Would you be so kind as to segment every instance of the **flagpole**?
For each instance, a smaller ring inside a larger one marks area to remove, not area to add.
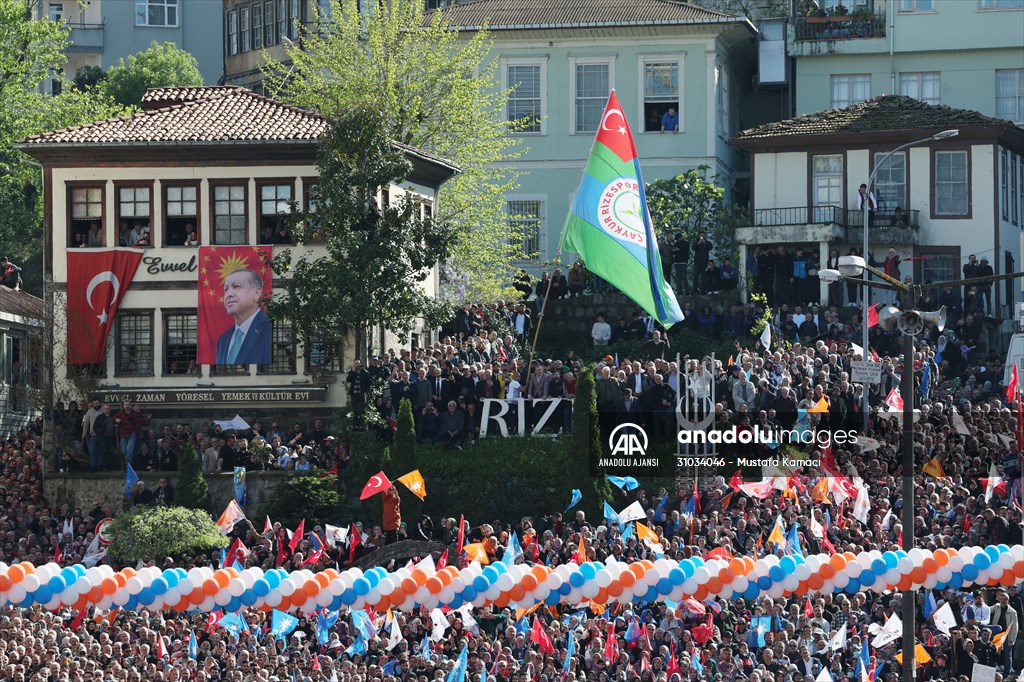
[[[561,233],[560,239],[557,247],[544,297],[538,314],[537,323],[534,328],[534,336],[527,367],[528,374],[532,374],[532,365],[539,337],[539,333],[544,317],[546,306],[550,293],[554,272],[560,262],[560,258],[565,238],[568,222],[571,214],[567,212]]]

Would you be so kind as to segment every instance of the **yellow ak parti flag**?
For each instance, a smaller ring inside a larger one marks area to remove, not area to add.
[[[778,545],[784,545],[786,541],[783,526],[782,516],[780,514],[768,538],[768,542]]]
[[[818,483],[813,486],[811,492],[812,502],[820,502],[824,504],[831,504],[828,498],[829,486],[827,478],[822,478]]]
[[[658,543],[659,539],[656,532],[650,528],[639,522],[636,522],[636,529],[637,537],[642,541],[649,541],[654,543]]]
[[[239,521],[246,518],[244,513],[235,500],[231,499],[221,516],[217,520],[216,524],[223,535],[228,535]]]
[[[934,457],[926,463],[921,470],[926,474],[938,479],[944,479],[946,476],[941,464],[938,460],[938,457]]]
[[[821,413],[828,412],[829,404],[826,398],[824,396],[813,406],[806,411],[810,414]]]
[[[490,559],[483,543],[472,543],[464,546],[464,550],[468,561],[478,561],[483,564],[490,564]]]
[[[992,637],[992,644],[996,651],[1001,651],[1004,645],[1008,635],[1008,630],[1005,630],[1000,633]]]
[[[417,469],[397,479],[400,482],[404,485],[421,500],[425,499],[426,495],[425,484],[424,478],[418,469]]]
[[[915,666],[919,666],[924,665],[932,661],[931,657],[925,649],[920,643],[915,643]],[[895,660],[902,665],[903,660],[902,651],[894,655]]]

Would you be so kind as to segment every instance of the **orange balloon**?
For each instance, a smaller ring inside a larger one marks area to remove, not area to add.
[[[131,567],[125,567],[120,571],[128,578],[134,577],[136,574],[136,570]]]
[[[823,587],[824,583],[824,577],[820,574],[812,573],[809,577],[807,581],[808,587],[812,590],[819,590]]]
[[[653,562],[647,559],[644,559],[639,562],[644,566],[645,570],[652,570],[654,565]]]
[[[10,589],[13,584],[10,578],[6,575],[0,575],[0,591],[6,591]]]
[[[91,588],[88,594],[90,603],[98,603],[102,599],[104,595],[103,591],[101,587],[97,585],[97,586]]]
[[[1015,576],[1019,579],[1024,579],[1024,562],[1014,562],[1014,565],[1012,569]]]
[[[543,582],[548,578],[549,572],[546,567],[540,564],[536,564],[532,569],[532,573],[539,583]]]
[[[999,585],[1006,587],[1008,587],[1014,584],[1016,579],[1012,572],[1004,570],[1003,574],[1001,576],[998,581]]]
[[[183,598],[174,606],[175,611],[182,613],[188,610],[192,605],[189,599]]]
[[[220,590],[220,586],[214,578],[207,578],[203,583],[203,589],[204,593],[208,596],[212,596],[216,594]]]
[[[794,593],[799,596],[804,596],[808,591],[808,585],[806,581],[801,581],[798,586]]]
[[[936,572],[939,566],[937,560],[933,557],[926,557],[922,563],[922,567],[926,573],[930,574]]]
[[[24,578],[26,574],[23,568],[19,565],[15,564],[16,565],[11,566],[9,570],[7,575],[12,583],[16,584],[21,582]]]
[[[197,587],[191,591],[191,592],[188,596],[189,600],[192,604],[197,605],[201,604],[205,599],[207,595],[202,587]]]
[[[439,578],[435,577],[428,578],[425,586],[427,587],[429,593],[433,594],[437,594],[443,590],[443,586]]]
[[[912,579],[910,575],[903,575],[897,586],[900,592],[911,590],[912,585]]]
[[[220,588],[227,588],[230,580],[230,577],[228,572],[224,570],[219,570],[214,572],[213,579]]]
[[[924,583],[927,578],[927,573],[925,569],[921,567],[915,567],[910,574],[911,579],[914,583],[919,585]]]
[[[709,595],[717,595],[721,593],[722,589],[722,581],[716,577],[712,577],[706,584],[706,589]]]
[[[724,584],[729,584],[735,579],[736,575],[734,571],[730,568],[724,568],[719,574],[719,580]]]
[[[746,573],[748,573],[754,569],[755,563],[753,558],[749,557],[743,557],[743,560],[746,565]]]
[[[116,583],[118,588],[122,588],[126,586],[127,580],[126,576],[123,573],[119,572],[112,576]]]
[[[413,578],[409,577],[402,580],[401,585],[401,591],[405,594],[410,595],[414,594],[417,590],[419,586]]]
[[[738,557],[735,557],[729,561],[729,567],[732,571],[734,575],[745,575],[746,571],[746,564],[743,559]]]
[[[635,578],[639,579],[643,578],[647,570],[646,566],[639,562],[630,565],[630,571],[634,574]]]
[[[427,578],[425,574],[422,570],[416,569],[411,574],[412,579],[416,582],[417,586],[421,586],[425,585]]]
[[[304,583],[302,590],[309,597],[314,597],[320,592],[320,588],[318,583],[314,580],[309,580]]]
[[[835,576],[836,571],[830,563],[822,564],[819,570],[820,571],[820,575],[824,580],[829,580]]]
[[[844,570],[848,562],[846,557],[841,554],[836,554],[831,557],[829,562],[832,568],[836,571],[840,571]]]
[[[622,594],[624,589],[622,583],[618,581],[614,581],[608,585],[607,591],[610,597],[617,598]]]
[[[331,579],[324,573],[316,573],[314,578],[321,589],[326,589]]]
[[[503,608],[507,607],[510,601],[508,593],[501,593],[498,598],[494,600],[493,605],[499,608]]]
[[[598,593],[592,601],[597,604],[602,605],[607,604],[609,596],[609,591],[605,588],[600,588]]]
[[[693,596],[697,601],[701,601],[705,600],[708,596],[708,591],[705,586],[699,585]]]
[[[508,594],[510,601],[518,603],[523,601],[525,597],[526,593],[525,588],[521,585],[514,585],[511,589]]]
[[[112,595],[118,590],[118,585],[116,581],[112,578],[108,577],[103,579],[101,583],[101,588],[104,595]]]
[[[305,604],[308,599],[307,593],[303,590],[296,590],[291,596],[291,600],[293,605],[299,607]]]
[[[36,569],[34,565],[30,562],[26,561],[19,564],[23,569],[27,575],[34,573]]]
[[[339,577],[338,572],[332,568],[327,568],[322,573],[327,576],[329,581],[332,581]]]
[[[523,578],[521,584],[523,588],[527,592],[532,592],[538,587],[538,582],[536,578],[532,573],[527,573]]]
[[[82,594],[74,604],[74,608],[78,610],[85,609],[89,604],[89,599],[86,594]]]

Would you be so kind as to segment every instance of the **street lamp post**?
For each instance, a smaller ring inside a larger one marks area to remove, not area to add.
[[[932,141],[954,137],[959,134],[959,130],[953,129],[940,132],[934,135],[901,145],[886,154],[879,163],[875,163],[867,181],[865,195],[861,202],[863,225],[863,240],[861,256],[868,262],[869,236],[869,199],[877,172],[893,155],[913,146]],[[863,355],[862,360],[867,360],[869,345],[869,328],[867,323],[870,304],[870,286],[862,292],[862,341]],[[866,432],[868,425],[869,401],[868,388],[865,384],[862,399],[863,428]]]

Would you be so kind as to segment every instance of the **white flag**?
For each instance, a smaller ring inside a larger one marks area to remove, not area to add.
[[[397,616],[396,618],[393,613],[390,616],[391,621],[390,634],[386,648],[389,652],[396,647],[403,639],[401,630],[398,624]]]
[[[820,522],[819,523],[812,512],[810,521],[809,528],[812,534],[820,539],[824,539],[824,531],[823,527]]]
[[[815,677],[815,682],[833,682],[832,676],[828,668],[823,665],[821,670],[816,678]]]
[[[985,491],[985,502],[987,503],[991,500],[995,488],[1002,482],[1002,478],[998,475],[995,464],[993,462],[990,467],[989,477],[988,478]]]
[[[872,642],[872,646],[878,648],[890,643],[898,639],[902,636],[902,622],[898,616],[893,614],[886,622],[878,634]]]
[[[865,360],[864,349],[859,345],[854,343],[850,343],[849,346],[853,351],[855,355],[860,355],[863,361]]]
[[[429,612],[432,624],[432,629],[430,637],[431,641],[440,641],[444,636],[444,632],[449,626],[447,619],[438,607]]]
[[[970,435],[970,432],[965,422],[958,412],[953,407],[952,414],[952,424],[959,435]]]
[[[104,546],[101,550],[98,535],[96,535],[88,547],[83,559],[83,563],[86,567],[90,568],[94,566],[105,557],[107,553],[107,548]]]
[[[949,602],[945,602],[931,617],[937,629],[944,634],[948,636],[952,628],[956,627],[956,620]]]
[[[892,509],[890,508],[882,520],[881,525],[881,529],[884,531],[888,531],[893,517]]]
[[[328,545],[338,544],[344,546],[346,543],[349,531],[349,527],[342,527],[334,526],[330,524],[325,524],[325,540]]]
[[[847,625],[845,622],[841,628],[830,637],[829,646],[832,651],[837,651],[841,650],[846,646],[847,638]]]
[[[766,350],[770,350],[771,338],[770,323],[766,323],[763,331],[760,336],[759,340],[760,342]]]
[[[633,521],[646,519],[646,513],[638,500],[633,502],[619,513],[619,522],[620,526]]]
[[[870,498],[867,487],[859,477],[854,480],[854,485],[859,492],[853,506],[853,513],[856,519],[867,526],[870,510]]]
[[[465,629],[467,630],[476,636],[480,636],[480,629],[478,624],[471,612],[474,607],[472,604],[464,604],[458,611],[463,622]]]
[[[64,542],[71,542],[74,538],[74,524],[72,519],[65,519],[63,526],[63,538],[62,538]]]

